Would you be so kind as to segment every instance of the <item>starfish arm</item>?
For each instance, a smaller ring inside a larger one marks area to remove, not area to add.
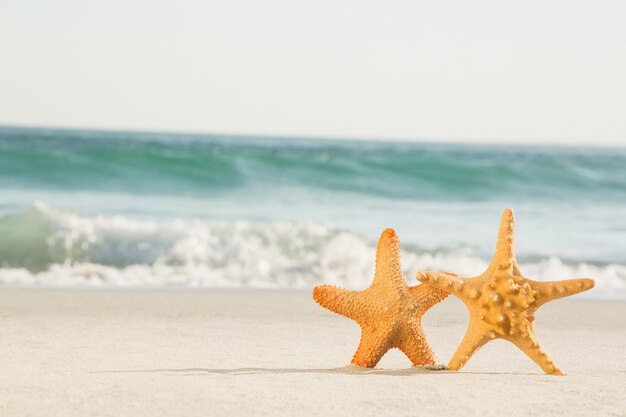
[[[362,326],[362,333],[360,342],[356,352],[353,357],[352,363],[359,366],[371,368],[375,367],[382,357],[392,346],[393,327],[386,325],[379,325],[375,326]]]
[[[534,328],[525,336],[511,339],[509,340],[514,344],[532,360],[545,372],[552,375],[564,375],[564,374],[545,351],[539,342],[535,333]]]
[[[537,307],[546,303],[552,300],[576,294],[590,289],[594,287],[595,283],[593,279],[584,278],[582,279],[577,279],[558,281],[543,282],[537,281],[527,280],[534,291]]]
[[[486,343],[496,337],[495,334],[487,330],[476,321],[470,318],[470,323],[464,337],[448,364],[447,368],[451,370],[459,370],[468,362],[472,355]]]
[[[465,280],[459,278],[456,275],[447,273],[427,272],[418,272],[416,278],[421,282],[433,288],[438,289],[457,296],[460,298],[464,297],[463,291],[465,286]]]
[[[321,285],[314,288],[313,293],[314,300],[323,307],[336,313],[357,321],[362,317],[367,315],[371,308],[365,301],[362,292],[358,291],[352,291],[329,285]]]
[[[514,275],[521,276],[521,274],[516,259],[514,247],[515,242],[514,219],[514,215],[513,210],[507,208],[502,214],[494,256],[489,266],[489,269],[494,270],[502,270],[513,274]]]
[[[406,288],[406,282],[402,273],[400,259],[400,245],[398,237],[395,231],[389,228],[384,231],[379,238],[376,255],[375,270],[375,275],[373,280],[372,287],[382,287],[393,288],[400,291]]]
[[[410,328],[398,347],[411,361],[414,366],[421,365],[434,365],[436,362],[436,357],[429,344],[425,336],[419,319],[416,319],[415,325]]]
[[[449,293],[425,284],[409,287],[409,293],[412,301],[418,305],[418,313],[423,314],[433,306],[446,298],[449,294]]]

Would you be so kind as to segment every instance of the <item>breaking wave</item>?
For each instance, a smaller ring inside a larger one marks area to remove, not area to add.
[[[328,283],[354,288],[364,288],[371,281],[376,242],[349,230],[338,229],[326,224],[294,222],[267,222],[261,223],[246,221],[224,222],[200,220],[139,220],[121,216],[86,216],[37,204],[25,211],[0,217],[0,284],[60,286],[78,285],[93,286],[243,287],[258,288],[309,288],[320,283]],[[597,281],[597,294],[619,298],[626,296],[626,266],[618,264],[594,265],[583,263],[567,263],[554,256],[521,263],[525,274],[536,279],[562,279],[574,277],[594,277]],[[487,260],[468,249],[422,248],[403,244],[402,264],[409,283],[418,283],[413,278],[418,270],[454,271],[464,277],[480,273],[487,265]]]
[[[317,196],[319,192],[349,193],[354,196],[384,197],[403,200],[419,197],[431,201],[491,201],[498,198],[530,198],[545,201],[578,200],[582,197],[624,202],[626,194],[626,152],[622,149],[595,149],[462,145],[440,145],[411,143],[296,140],[262,137],[236,137],[203,135],[53,130],[0,127],[0,187],[24,190],[36,190],[108,192],[176,196],[217,196],[239,191],[252,192],[269,187],[304,190]]]

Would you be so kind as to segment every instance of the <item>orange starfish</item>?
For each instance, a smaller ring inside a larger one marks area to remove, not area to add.
[[[316,286],[313,292],[313,299],[322,306],[334,312],[355,320],[361,326],[362,334],[360,344],[352,360],[353,364],[364,367],[374,367],[389,349],[398,348],[405,353],[414,365],[434,365],[436,359],[424,335],[421,324],[421,317],[428,309],[445,298],[448,293],[423,285],[408,287],[401,271],[399,239],[393,229],[386,229],[379,239],[376,257],[376,264],[374,280],[369,288],[363,291],[352,291],[328,285]]]
[[[549,282],[538,282],[523,277],[519,269],[514,252],[514,216],[512,210],[506,208],[502,217],[494,256],[487,270],[477,278],[461,279],[429,273],[418,273],[417,279],[432,286],[454,294],[466,304],[470,314],[470,323],[464,338],[449,363],[448,368],[452,370],[459,370],[479,348],[489,341],[498,338],[512,342],[548,374],[563,375],[561,371],[547,354],[538,341],[533,321],[535,311],[542,305],[552,300],[571,295],[590,289],[595,285],[593,279],[579,279]]]

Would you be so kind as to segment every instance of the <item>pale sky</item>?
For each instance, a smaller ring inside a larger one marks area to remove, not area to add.
[[[238,0],[213,1],[99,0],[1,0],[0,5],[0,124],[252,134],[424,140],[626,145],[626,1],[494,1]]]

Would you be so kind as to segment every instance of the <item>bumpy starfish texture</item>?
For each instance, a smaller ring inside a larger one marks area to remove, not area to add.
[[[313,299],[323,307],[354,320],[361,326],[362,334],[359,346],[352,360],[353,364],[364,367],[374,367],[390,348],[399,348],[409,358],[414,365],[435,365],[436,358],[424,335],[421,324],[421,318],[428,309],[448,296],[447,292],[424,285],[408,287],[401,271],[399,241],[394,229],[387,229],[382,234],[379,240],[377,249],[375,274],[372,285],[364,291],[352,291],[328,285],[317,286],[313,292]]]
[[[487,270],[479,276],[474,278],[462,279],[426,273],[418,273],[417,279],[432,286],[446,291],[460,298],[466,305],[470,314],[470,323],[464,338],[448,364],[448,369],[457,370],[463,367],[474,353],[489,341],[498,338],[512,342],[548,374],[564,375],[539,343],[534,326],[534,313],[542,305],[549,301],[578,293],[592,288],[595,282],[591,279],[578,279],[549,282],[538,282],[523,277],[517,263],[514,250],[514,216],[512,210],[506,208],[502,217],[494,257]]]

